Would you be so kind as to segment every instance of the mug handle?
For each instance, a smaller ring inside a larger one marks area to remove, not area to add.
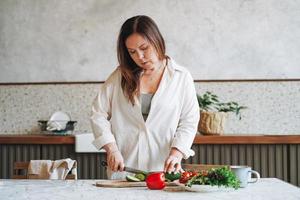
[[[248,172],[252,174],[250,175],[254,174],[255,176],[255,180],[251,181],[248,181],[248,183],[253,183],[257,182],[260,178],[260,175],[257,171],[251,170]]]

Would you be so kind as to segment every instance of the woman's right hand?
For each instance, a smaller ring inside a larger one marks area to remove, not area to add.
[[[106,144],[103,148],[106,150],[107,154],[107,163],[109,168],[113,171],[123,171],[124,167],[124,161],[120,151],[119,151],[117,146],[116,143],[108,143],[110,144]]]

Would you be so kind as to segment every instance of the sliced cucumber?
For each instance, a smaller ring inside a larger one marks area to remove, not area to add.
[[[132,182],[140,182],[140,179],[137,178],[133,176],[129,175],[127,175],[126,178],[127,181]]]
[[[135,178],[139,179],[141,181],[145,181],[146,177],[144,174],[140,173],[136,174],[135,173]]]

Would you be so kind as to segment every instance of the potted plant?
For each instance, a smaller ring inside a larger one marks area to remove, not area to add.
[[[239,119],[240,121],[241,119],[241,111],[242,109],[246,109],[248,107],[242,106],[238,106],[240,105],[236,102],[232,101],[226,103],[220,102],[218,96],[214,94],[211,92],[207,91],[207,92],[202,95],[202,96],[197,94],[197,97],[200,109],[200,120],[198,126],[198,131],[203,134],[205,135],[216,134],[218,135],[224,133],[224,128],[226,120],[228,116],[228,112],[234,112]]]

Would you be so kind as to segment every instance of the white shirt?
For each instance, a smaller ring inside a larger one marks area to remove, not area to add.
[[[131,167],[147,171],[162,171],[164,166],[165,159],[167,158],[172,147],[179,149],[184,155],[184,159],[194,155],[194,151],[191,148],[197,129],[199,118],[199,109],[193,79],[189,72],[185,68],[178,65],[171,59],[165,69],[159,86],[152,99],[150,112],[146,121],[144,121],[141,110],[141,105],[138,98],[135,98],[136,104],[133,106],[125,96],[121,87],[121,73],[118,67],[105,82],[99,92],[93,104],[91,120],[92,127],[95,138],[93,142],[96,148],[100,149],[105,145],[112,142],[116,143],[124,159],[125,166]],[[110,174],[108,170],[108,175],[111,179]]]

